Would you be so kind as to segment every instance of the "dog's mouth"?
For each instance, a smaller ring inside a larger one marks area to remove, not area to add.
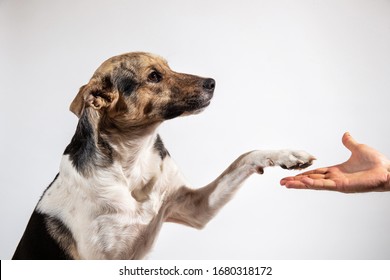
[[[208,93],[200,97],[188,99],[186,102],[186,104],[188,107],[188,111],[192,111],[196,110],[203,109],[210,105],[212,97],[213,97],[213,93]]]
[[[164,107],[163,116],[166,119],[171,119],[180,116],[195,114],[202,112],[206,107],[210,105],[211,101],[213,95],[209,93],[206,96],[189,98],[182,103],[180,102],[175,102],[171,103]]]
[[[212,97],[212,94],[206,98],[202,98],[197,100],[191,100],[187,103],[189,107],[188,107],[186,111],[183,115],[189,115],[193,114],[194,115],[202,112],[210,105]]]
[[[197,89],[192,93],[186,95],[190,97],[184,99],[171,102],[164,107],[162,113],[165,120],[174,118],[180,116],[195,114],[202,112],[205,108],[209,106],[213,97],[215,86],[215,80],[211,79],[203,79],[201,89]]]
[[[208,106],[210,105],[211,100],[213,97],[215,87],[216,83],[214,79],[209,78],[205,78],[201,80],[200,84],[200,88],[198,88],[199,92],[198,93],[194,93],[193,96],[185,100],[185,103],[187,107],[185,111],[189,113],[197,112],[198,111],[202,110]]]
[[[187,103],[190,107],[194,107],[192,111],[197,111],[202,110],[208,106],[210,105],[211,100],[213,97],[214,90],[216,85],[215,80],[210,78],[207,78],[202,81],[202,90],[200,94],[195,98],[188,100]]]

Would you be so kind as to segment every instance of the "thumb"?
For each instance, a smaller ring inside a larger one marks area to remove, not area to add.
[[[350,150],[352,152],[356,149],[359,144],[350,134],[349,132],[345,132],[342,138],[342,142],[346,148]]]

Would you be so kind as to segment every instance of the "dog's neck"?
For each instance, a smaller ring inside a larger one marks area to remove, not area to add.
[[[141,162],[145,163],[145,160],[151,157],[154,151],[153,147],[157,138],[157,129],[161,123],[154,123],[146,125],[136,125],[120,124],[109,118],[101,115],[93,109],[87,109],[80,118],[75,134],[71,142],[66,149],[64,155],[68,154],[75,168],[85,176],[91,175],[95,171],[97,167],[105,169],[110,168],[114,163],[121,166],[125,175],[129,175],[135,167],[139,167]]]
[[[108,139],[114,151],[114,161],[121,165],[125,173],[131,173],[134,167],[139,167],[148,160],[154,151],[153,147],[156,141],[157,137],[157,126],[153,130],[151,127],[149,133],[135,134],[130,137],[128,131],[124,136],[122,141],[117,141],[117,135],[114,136],[110,135],[102,135],[103,138]]]

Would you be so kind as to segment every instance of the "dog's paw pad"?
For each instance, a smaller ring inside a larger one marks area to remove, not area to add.
[[[279,161],[279,166],[283,168],[284,169],[292,170],[293,169],[303,169],[308,167],[312,164],[315,159],[316,158],[306,152],[302,151],[285,151],[281,157]]]

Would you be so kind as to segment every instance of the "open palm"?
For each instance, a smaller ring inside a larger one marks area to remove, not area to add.
[[[360,144],[355,141],[349,133],[345,133],[342,140],[344,145],[352,152],[351,157],[344,163],[329,167],[321,168],[303,173],[293,177],[288,177],[281,180],[281,184],[289,188],[304,189],[331,190],[349,193],[356,192],[383,191],[390,190],[390,161],[383,155],[374,149],[364,144]]]

